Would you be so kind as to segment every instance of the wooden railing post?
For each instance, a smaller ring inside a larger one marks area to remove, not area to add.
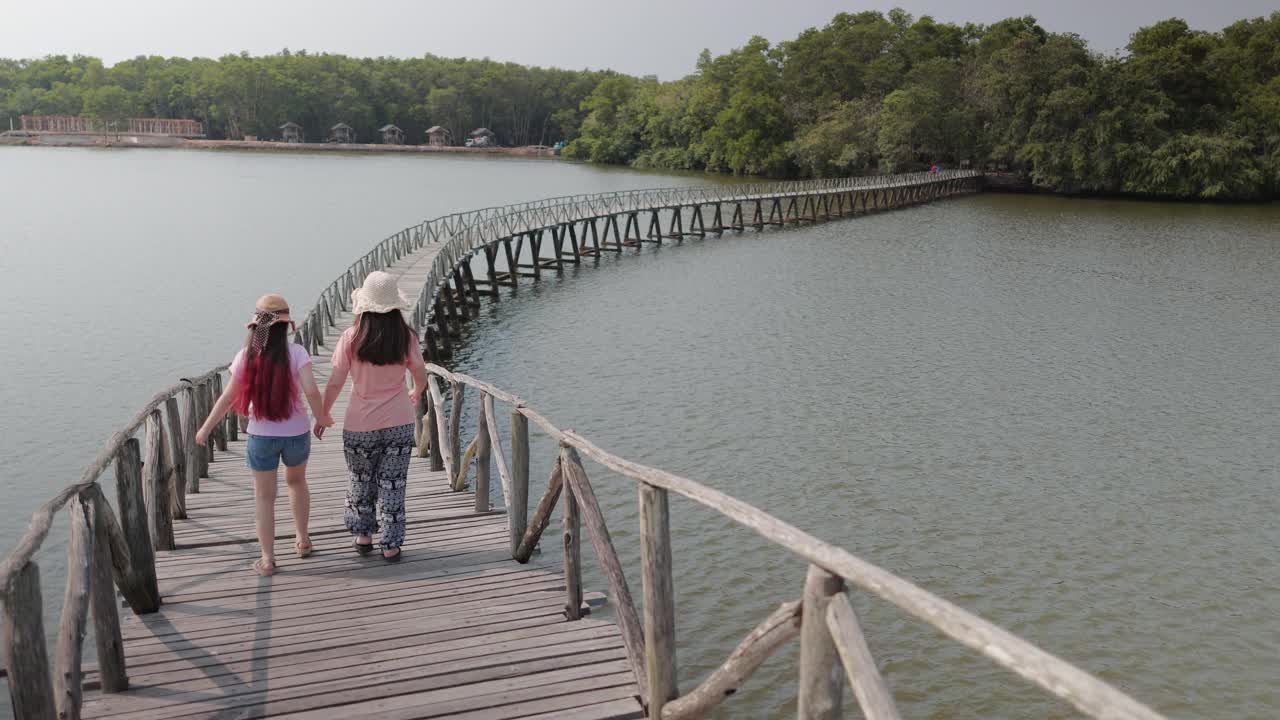
[[[490,486],[491,476],[490,468],[491,458],[491,440],[488,427],[486,409],[484,401],[485,394],[481,391],[480,396],[475,456],[476,470],[476,477],[474,495],[474,510],[478,513],[488,513],[491,508]]]
[[[102,495],[97,495],[93,501],[94,552],[93,575],[91,586],[91,608],[102,693],[117,693],[128,689],[126,663],[120,626],[118,605],[112,570],[112,552],[108,527],[110,519],[104,515],[111,511]]]
[[[677,698],[675,619],[668,495],[667,490],[645,483],[639,483],[639,501],[646,674],[648,679],[648,716],[650,720],[660,720],[664,703]]]
[[[186,467],[189,461],[186,452],[181,418],[176,397],[170,397],[165,401],[166,437],[167,457],[166,464],[171,470],[171,488],[170,499],[172,507],[172,517],[176,519],[187,519],[186,500],[187,481],[188,475]]]
[[[514,557],[527,528],[527,522],[529,487],[529,450],[528,419],[517,411],[513,411],[511,417],[512,491],[507,510],[509,521],[511,551]]]
[[[433,444],[442,457],[442,463],[451,484],[456,474],[454,465],[456,457],[453,453],[452,445],[448,437],[448,431],[446,424],[448,419],[440,416],[444,406],[443,397],[438,383],[434,375],[428,375],[428,386],[433,400],[433,413],[436,417],[437,435]]]
[[[565,482],[563,490],[563,511],[562,528],[566,593],[565,615],[570,620],[577,620],[581,618],[582,593],[581,576],[581,554],[579,508],[571,486]]]
[[[450,450],[455,464],[459,464],[459,458],[461,458],[460,437],[460,426],[466,386],[460,381],[450,381],[451,397],[451,405],[450,414],[448,419],[449,443]],[[455,467],[452,472],[457,475],[463,474],[463,468]]]
[[[56,644],[54,682],[54,694],[60,718],[64,720],[79,720],[82,701],[83,682],[81,661],[89,609],[94,540],[89,507],[78,495],[70,498],[67,510],[70,523],[70,530],[67,551],[67,576]]]
[[[643,628],[628,584],[598,501],[576,450],[570,445],[562,444],[560,460],[566,494],[572,492],[575,507],[579,509],[590,531],[589,537],[599,564],[608,582],[611,602],[616,609],[617,621],[641,697],[648,697]]]
[[[145,426],[146,434],[146,451],[143,469],[143,488],[150,533],[156,550],[173,550],[175,546],[172,512],[170,474],[173,470],[164,463],[166,448],[161,412],[157,408],[148,415]]]
[[[54,720],[57,715],[47,653],[43,621],[43,610],[38,567],[34,561],[29,561],[16,572],[5,589],[4,614],[4,660],[14,716],[23,720]]]
[[[217,450],[223,452],[227,451],[227,440],[226,417],[225,414],[222,418],[218,418],[212,432],[212,437],[216,442]],[[222,396],[223,386],[220,372],[215,372],[210,383],[210,390],[208,395],[209,409],[211,412],[213,405]]]
[[[204,457],[203,450],[196,444],[195,439],[196,432],[199,426],[199,411],[198,392],[195,386],[191,385],[184,393],[184,407],[183,420],[184,424],[183,443],[183,453],[185,458],[186,480],[186,486],[185,491],[191,493],[199,493],[199,480],[202,475],[201,466]]]
[[[426,411],[425,398],[429,395],[424,392],[416,398],[414,405],[415,416],[414,429],[414,445],[417,450],[417,457],[426,457],[427,453],[427,437],[424,432]]]
[[[122,445],[116,457],[115,470],[121,526],[128,548],[132,565],[131,570],[136,580],[135,592],[126,596],[135,613],[142,614],[156,611],[161,603],[158,587],[154,553],[149,532],[142,480],[138,440],[132,437]]]
[[[429,437],[427,452],[430,471],[441,471],[445,469],[441,450],[439,420],[439,411],[431,393],[428,391],[423,393],[426,406],[426,432]]]
[[[839,658],[825,620],[827,607],[832,598],[843,590],[843,580],[815,565],[811,565],[806,576],[802,599],[801,645],[799,663],[798,720],[834,720],[840,716],[843,679],[839,669]]]
[[[878,670],[860,628],[855,611],[845,594],[838,594],[830,600],[825,617],[825,621],[841,660],[851,687],[866,720],[901,720],[893,699]]]
[[[207,380],[199,384],[197,391],[197,407],[199,408],[197,418],[197,426],[203,425],[212,410],[211,389],[211,383]],[[214,449],[215,443],[212,435],[200,452],[201,457],[200,478],[208,478],[210,465],[214,459]]]

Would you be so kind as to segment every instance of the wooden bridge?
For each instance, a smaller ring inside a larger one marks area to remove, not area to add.
[[[385,239],[328,287],[300,325],[296,340],[312,351],[318,376],[326,377],[333,340],[352,320],[348,297],[370,271],[386,269],[418,303],[412,313],[429,360],[430,391],[419,408],[419,456],[410,466],[407,553],[399,565],[352,553],[341,520],[346,472],[339,441],[315,442],[309,467],[315,556],[294,560],[291,535],[278,536],[279,573],[267,579],[248,572],[254,549],[252,489],[243,466],[238,418],[224,418],[206,449],[194,445],[194,433],[221,391],[224,365],[160,392],[108,441],[80,479],[38,509],[23,540],[0,563],[4,594],[4,659],[17,718],[565,718],[700,718],[727,699],[773,651],[799,637],[798,704],[802,719],[840,717],[846,680],[866,718],[899,717],[867,647],[845,591],[867,591],[967,645],[1094,718],[1160,718],[1159,714],[1105,683],[901,578],[708,486],[615,456],[580,434],[562,429],[507,391],[436,365],[486,295],[592,256],[658,242],[830,219],[895,208],[977,190],[982,178],[971,172],[946,173],[715,188],[667,189],[568,197],[463,213],[424,222]],[[696,684],[676,677],[677,647],[668,506],[670,492],[691,499],[784,547],[810,566],[805,586],[748,634],[721,667]],[[638,587],[619,560],[582,458],[638,482],[642,548]],[[69,521],[68,572],[51,673],[35,554],[63,508]],[[530,514],[529,426],[557,443],[554,468]],[[600,599],[582,590],[583,536],[604,575],[616,625],[589,617]],[[562,559],[548,562],[535,549],[559,506]],[[460,419],[469,396],[480,412],[476,435],[463,449]],[[114,510],[98,484],[112,466],[118,491]],[[82,665],[86,628],[92,624],[98,662]],[[281,526],[288,506],[279,499]],[[121,618],[120,596],[131,610]]]

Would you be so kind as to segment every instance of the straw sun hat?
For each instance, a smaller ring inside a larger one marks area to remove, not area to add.
[[[399,291],[395,277],[385,272],[376,271],[369,274],[364,281],[363,286],[352,292],[353,314],[359,314],[364,312],[385,313],[393,310],[408,311],[411,307],[411,301]]]
[[[289,305],[282,296],[276,295],[271,291],[258,299],[253,306],[253,318],[246,326],[251,328],[260,323],[264,323],[269,326],[278,323],[289,323]]]

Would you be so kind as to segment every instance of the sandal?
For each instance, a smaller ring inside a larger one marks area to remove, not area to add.
[[[253,562],[253,569],[261,576],[268,577],[273,575],[277,566],[274,561],[267,563],[264,558],[260,557]]]
[[[385,562],[391,563],[395,563],[400,561],[402,556],[402,552],[400,548],[392,548],[397,552],[391,556],[382,555]]]
[[[353,546],[358,553],[362,555],[367,555],[372,552],[374,545],[372,542],[368,543],[361,543],[357,540],[353,540]]]
[[[312,555],[313,551],[313,547],[309,540],[305,544],[299,541],[295,541],[295,550],[298,557],[304,559]]]

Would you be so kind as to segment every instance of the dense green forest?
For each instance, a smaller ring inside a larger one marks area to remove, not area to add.
[[[239,139],[248,134],[265,139],[279,137],[279,126],[289,120],[303,125],[308,141],[322,141],[331,125],[344,121],[356,129],[359,141],[374,142],[377,128],[391,122],[404,129],[411,143],[425,142],[424,131],[434,125],[447,126],[458,140],[477,127],[489,127],[507,145],[544,144],[575,134],[583,112],[579,107],[606,73],[546,69],[482,60],[448,59],[434,57],[357,59],[339,55],[287,51],[269,56],[228,55],[219,59],[140,57],[107,67],[97,58],[53,56],[31,61],[0,60],[0,122],[26,114],[83,115],[111,119],[135,117],[188,118],[203,121],[209,137]]]
[[[568,152],[573,156],[599,162],[770,175],[832,176],[910,170],[937,164],[1005,170],[1028,177],[1036,185],[1065,192],[1117,192],[1205,198],[1273,198],[1280,189],[1280,15],[1240,21],[1217,33],[1195,32],[1174,18],[1134,32],[1122,58],[1093,54],[1079,36],[1046,32],[1030,17],[1009,19],[987,26],[944,24],[896,11],[837,15],[830,24],[773,47],[760,37],[719,58],[704,52],[693,75],[668,84],[617,76],[602,81],[583,106],[590,110]]]
[[[379,124],[395,122],[417,143],[430,125],[448,126],[457,138],[474,127],[487,126],[508,146],[571,140],[566,155],[595,162],[785,177],[829,176],[912,170],[937,164],[1006,171],[1060,192],[1132,193],[1191,198],[1251,199],[1280,196],[1280,14],[1237,22],[1219,32],[1195,31],[1176,18],[1137,30],[1120,57],[1093,53],[1078,35],[1047,32],[1030,17],[1008,19],[988,26],[947,24],[899,11],[839,14],[830,23],[775,46],[759,37],[720,57],[703,52],[692,75],[669,83],[606,72],[553,70],[464,58],[366,59],[299,52],[260,57],[232,55],[217,60],[143,57],[106,67],[95,58],[55,56],[33,61],[0,60],[0,114],[81,114],[109,118],[141,116],[192,118],[204,121],[211,137],[273,136],[285,120],[300,122],[314,141],[339,120],[355,127],[361,140],[371,141]]]

